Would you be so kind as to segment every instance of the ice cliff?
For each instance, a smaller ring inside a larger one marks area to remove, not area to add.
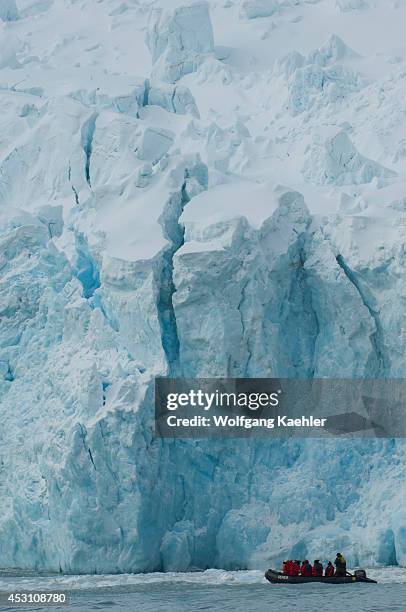
[[[13,21],[19,18],[19,14],[15,0],[3,0],[0,6],[0,18],[4,21]]]
[[[207,568],[264,568],[286,557],[310,557],[343,550],[351,564],[406,564],[405,445],[402,440],[299,440],[163,441],[153,436],[153,382],[155,376],[405,377],[405,212],[406,164],[404,3],[357,2],[353,0],[206,2],[163,1],[109,0],[19,0],[1,4],[0,46],[0,566],[70,572],[123,572]]]
[[[152,12],[148,32],[147,43],[152,55],[153,69],[153,74],[164,81],[175,82],[187,74],[196,71],[197,66],[201,63],[205,55],[213,52],[213,35],[212,26],[209,14],[209,4],[204,0],[197,2],[192,2],[183,6],[176,6],[172,9],[155,8]]]

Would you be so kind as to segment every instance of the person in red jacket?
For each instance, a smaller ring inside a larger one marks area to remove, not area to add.
[[[287,572],[289,576],[293,575],[293,562],[292,560],[288,560],[287,565]]]
[[[302,565],[301,568],[301,575],[307,577],[311,577],[312,575],[312,567],[309,562],[308,560],[305,560]]]
[[[330,577],[334,576],[334,567],[331,561],[329,561],[326,567],[325,572],[325,576]]]
[[[292,575],[295,576],[299,576],[300,572],[300,561],[298,560],[296,560],[292,562]]]
[[[314,563],[312,567],[312,576],[323,576],[323,566],[320,562],[319,560],[314,560]]]
[[[288,561],[283,561],[282,568],[282,572],[285,574],[289,573],[287,571],[288,565]]]

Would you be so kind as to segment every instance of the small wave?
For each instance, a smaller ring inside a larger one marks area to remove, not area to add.
[[[142,586],[152,584],[186,583],[199,585],[251,585],[265,583],[264,572],[259,570],[235,571],[229,571],[213,569],[200,572],[178,573],[173,572],[163,573],[103,575],[72,575],[42,576],[0,576],[0,592],[18,589],[25,590],[41,589],[48,590],[87,590]],[[406,568],[390,567],[392,568],[373,568],[367,569],[367,575],[381,583],[406,583]]]
[[[402,584],[406,583],[406,568],[394,567],[388,567],[384,568],[371,568],[367,569],[367,575],[371,578],[378,581],[380,583],[393,583]]]
[[[6,591],[17,588],[27,590],[34,588],[68,590],[84,590],[100,588],[107,588],[135,586],[162,583],[190,583],[211,585],[230,584],[257,584],[265,581],[263,571],[230,571],[211,569],[202,572],[174,573],[176,572],[141,574],[95,575],[62,575],[43,577],[45,576],[19,576],[0,577],[0,591]]]

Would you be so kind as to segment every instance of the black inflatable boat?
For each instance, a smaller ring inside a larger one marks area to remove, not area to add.
[[[309,577],[301,576],[292,576],[270,569],[265,572],[265,577],[270,583],[289,584],[299,584],[311,582],[320,582],[332,584],[354,583],[358,582],[371,583],[376,584],[377,582],[367,577],[365,570],[356,570],[353,575],[349,574],[346,576],[339,577],[313,576]]]

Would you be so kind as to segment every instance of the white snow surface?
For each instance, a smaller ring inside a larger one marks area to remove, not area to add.
[[[342,550],[352,566],[406,565],[405,445],[402,440],[163,441],[153,436],[153,384],[154,376],[405,377],[406,101],[406,2],[371,0],[228,0],[191,3],[184,0],[18,0],[3,3],[0,18],[0,567],[73,573],[175,572],[209,568],[262,570],[288,557],[321,557],[325,550]]]

